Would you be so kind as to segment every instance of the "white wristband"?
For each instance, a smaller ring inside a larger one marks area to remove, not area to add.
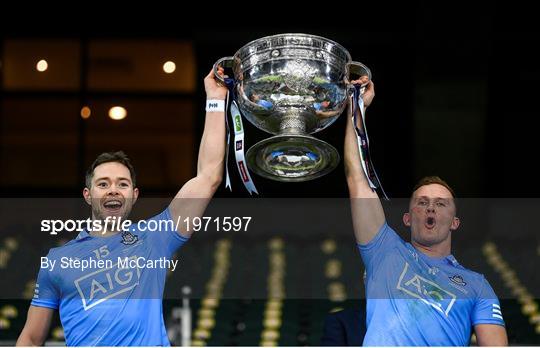
[[[223,100],[207,100],[206,103],[206,112],[224,112],[225,110],[225,101]]]

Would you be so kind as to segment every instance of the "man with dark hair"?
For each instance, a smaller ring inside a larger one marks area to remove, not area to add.
[[[123,151],[119,151],[115,152],[108,152],[100,154],[94,161],[87,170],[85,178],[85,183],[86,187],[91,187],[92,183],[92,179],[94,175],[94,171],[96,167],[104,163],[112,162],[116,162],[124,165],[129,170],[132,182],[134,187],[137,187],[136,182],[136,173],[134,168],[130,160],[127,156]]]
[[[484,276],[462,267],[451,254],[451,235],[459,226],[461,221],[457,217],[453,191],[447,183],[437,177],[425,177],[416,185],[409,204],[409,211],[403,215],[403,222],[411,231],[411,243],[405,243],[393,229],[387,225],[383,208],[377,194],[370,187],[361,165],[357,142],[352,123],[348,121],[345,142],[345,168],[350,195],[354,231],[360,253],[366,268],[367,330],[363,344],[369,346],[462,346],[469,345],[472,328],[475,332],[479,345],[496,346],[507,345],[507,337],[499,301]],[[369,106],[374,96],[374,85],[370,81],[363,95],[365,107]]]
[[[83,195],[92,212],[92,228],[83,230],[76,238],[61,247],[51,249],[47,257],[42,259],[34,296],[28,314],[27,320],[16,345],[30,346],[43,344],[48,333],[54,310],[58,309],[68,346],[170,346],[163,321],[162,300],[167,270],[178,261],[171,260],[173,255],[188,239],[193,232],[188,222],[202,215],[222,180],[225,152],[225,131],[224,110],[214,105],[222,105],[226,97],[227,88],[216,84],[212,70],[204,81],[208,101],[204,131],[200,145],[196,176],[183,185],[170,204],[164,211],[146,221],[164,222],[157,231],[142,228],[151,224],[133,224],[126,227],[113,223],[115,219],[126,219],[139,195],[134,168],[124,152],[104,153],[97,157],[88,170]],[[90,265],[84,270],[83,264]]]

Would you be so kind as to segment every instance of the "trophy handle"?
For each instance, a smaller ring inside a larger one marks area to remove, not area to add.
[[[346,64],[346,70],[345,81],[349,86],[351,80],[356,80],[363,76],[367,76],[369,80],[362,84],[361,87],[365,87],[372,78],[371,72],[369,68],[360,62],[353,61]]]
[[[214,64],[213,69],[215,77],[219,81],[224,85],[225,85],[225,81],[223,77],[218,74],[218,67],[221,66],[224,68],[233,68],[234,57],[230,56],[229,57],[225,57],[221,58]]]

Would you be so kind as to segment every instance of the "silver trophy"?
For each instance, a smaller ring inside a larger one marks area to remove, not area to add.
[[[349,93],[352,87],[349,81],[349,76],[366,76],[371,79],[370,70],[363,64],[352,61],[349,52],[341,45],[331,40],[317,36],[305,34],[281,34],[257,39],[245,45],[232,56],[222,58],[215,63],[214,70],[217,79],[226,82],[217,72],[218,65],[232,69],[234,77],[234,98],[243,116],[258,128],[274,135],[254,145],[248,150],[246,158],[249,168],[259,175],[269,179],[287,182],[307,181],[320,177],[330,172],[338,165],[340,158],[339,154],[333,146],[310,135],[324,129],[336,121],[347,105]]]

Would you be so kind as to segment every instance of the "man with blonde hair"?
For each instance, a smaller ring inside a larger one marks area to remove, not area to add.
[[[377,194],[370,187],[361,165],[356,136],[352,124],[349,120],[346,131],[345,146],[345,168],[350,195],[354,231],[360,253],[366,269],[367,329],[363,344],[369,346],[468,346],[473,328],[480,346],[507,346],[507,337],[499,300],[483,275],[464,268],[451,254],[451,236],[459,227],[460,221],[456,214],[455,195],[450,186],[437,176],[423,178],[415,187],[409,203],[409,211],[403,214],[403,223],[411,230],[411,242],[407,243],[387,224],[383,208]],[[370,81],[363,95],[365,107],[369,106],[374,96],[374,84]]]

